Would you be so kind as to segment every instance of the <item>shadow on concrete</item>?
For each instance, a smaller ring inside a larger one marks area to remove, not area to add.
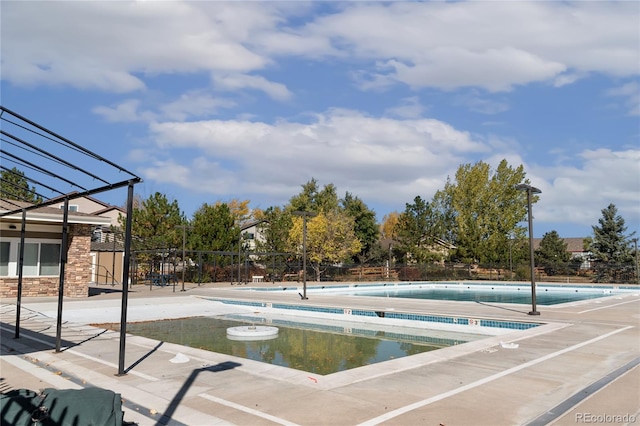
[[[63,352],[67,350],[80,345],[84,343],[92,340],[100,336],[108,331],[109,330],[103,330],[79,342],[68,345],[60,351]]]
[[[491,307],[493,308],[505,310],[513,312],[525,314],[528,316],[529,309],[523,310],[525,311],[511,308],[509,308],[488,303],[479,301],[476,301],[477,304],[482,304],[480,305]]]
[[[89,297],[101,295],[103,294],[122,293],[122,291],[120,288],[110,287],[89,287],[88,294]]]
[[[241,366],[241,364],[232,361],[228,361],[219,364],[200,368],[193,370],[171,401],[168,406],[167,409],[160,419],[156,422],[156,426],[169,424],[173,415],[190,388],[201,373],[212,372],[214,373],[229,370]]]
[[[160,341],[157,345],[146,354],[133,363],[126,369],[125,370],[125,374],[127,373],[155,352],[162,346],[164,342]]]
[[[56,348],[56,340],[55,336],[51,336],[38,331],[34,331],[22,328],[20,331],[20,337],[15,338],[15,328],[12,324],[8,324],[4,322],[0,322],[0,329],[2,333],[1,346],[2,354],[15,354],[19,355],[54,349]],[[67,348],[76,344],[76,343],[65,339],[61,339],[61,347]]]

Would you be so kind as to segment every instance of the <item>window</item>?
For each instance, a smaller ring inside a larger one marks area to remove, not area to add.
[[[39,245],[36,243],[25,243],[24,251],[23,266],[23,275],[28,276],[33,276],[37,275],[38,269],[38,251]],[[18,250],[20,250],[19,245],[18,246]]]
[[[70,212],[77,212],[78,210],[78,205],[71,205],[70,203],[68,210]],[[60,205],[59,208],[63,210],[64,208],[64,204],[62,205]]]
[[[0,276],[8,276],[9,266],[9,259],[10,243],[6,241],[2,241],[0,244]]]
[[[53,240],[45,240],[41,241],[26,241],[24,246],[23,269],[23,276],[54,276],[59,274],[60,268],[59,266],[61,245],[60,242]],[[19,240],[0,242],[0,276],[18,276],[19,256],[20,245]]]
[[[39,275],[55,275],[59,274],[60,246],[60,244],[42,243],[40,246],[40,268]]]

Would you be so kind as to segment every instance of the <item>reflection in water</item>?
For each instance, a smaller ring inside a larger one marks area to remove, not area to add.
[[[354,328],[315,326],[326,330],[311,329],[314,325],[283,321],[279,322],[274,320],[270,324],[279,328],[278,338],[261,341],[240,341],[227,339],[226,328],[252,323],[251,319],[241,320],[234,320],[205,317],[195,317],[181,319],[134,323],[128,324],[127,329],[129,333],[163,341],[287,367],[323,375],[402,357],[430,351],[449,346],[465,343],[468,339],[417,336],[380,331],[360,330]]]

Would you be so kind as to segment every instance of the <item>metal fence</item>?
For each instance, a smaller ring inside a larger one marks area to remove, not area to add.
[[[271,253],[212,251],[185,251],[186,261],[182,261],[182,251],[178,249],[134,252],[133,259],[134,283],[154,283],[165,284],[173,282],[211,283],[222,282],[240,283],[263,282],[280,282],[303,281],[303,263],[300,257],[289,253]],[[403,264],[386,262],[381,264],[315,264],[307,262],[306,280],[323,282],[410,281],[470,280],[511,281],[530,281],[531,268],[528,262],[507,266],[500,264],[471,264],[447,262],[443,263]],[[638,269],[634,263],[625,264],[593,263],[587,268],[584,263],[570,262],[544,265],[535,267],[536,281],[566,283],[602,283],[639,284]]]

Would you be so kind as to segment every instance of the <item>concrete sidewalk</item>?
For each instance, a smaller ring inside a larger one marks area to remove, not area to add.
[[[119,334],[88,326],[98,322],[120,322],[121,289],[109,286],[98,287],[88,299],[64,299],[63,351],[55,352],[57,298],[43,298],[22,300],[20,338],[15,339],[16,301],[2,300],[1,325],[0,391],[18,387],[32,389],[102,387],[122,394],[126,420],[141,424],[204,425],[228,424],[247,425],[334,425],[415,424],[458,425],[582,424],[595,420],[616,424],[640,423],[640,332],[640,296],[636,295],[578,302],[560,307],[540,307],[541,317],[527,316],[528,307],[409,299],[348,298],[314,293],[304,302],[294,293],[238,291],[227,283],[199,286],[187,283],[184,288],[136,286],[129,294],[128,322],[198,315],[217,315],[236,308],[202,299],[198,296],[249,301],[304,303],[314,306],[354,308],[392,309],[410,312],[522,321],[540,321],[548,324],[538,330],[507,334],[508,340],[518,342],[518,349],[503,349],[499,343],[503,336],[324,376],[130,335],[126,341],[126,375],[117,377],[120,345]],[[189,359],[184,363],[171,363],[178,353]],[[246,286],[274,286],[269,282]]]

